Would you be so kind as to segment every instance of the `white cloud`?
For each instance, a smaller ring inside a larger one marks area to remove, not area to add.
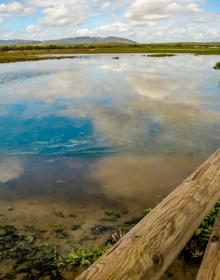
[[[26,7],[22,4],[19,2],[13,2],[9,3],[4,3],[0,4],[0,16],[23,16],[29,14],[33,12],[33,9],[30,7]]]
[[[154,22],[151,26],[149,25],[145,29],[146,25],[139,29],[138,36],[139,41],[143,41],[147,39],[151,42],[156,42],[189,41],[218,41],[220,36],[220,30],[218,26],[220,25],[220,20],[219,16],[212,13],[204,12],[196,13],[193,17],[190,15],[186,15],[182,17],[176,17],[171,20]]]
[[[105,11],[106,10],[109,8],[110,4],[110,2],[108,1],[106,2],[104,2],[101,6],[101,10]]]
[[[86,10],[85,10],[78,8],[77,9],[64,6],[60,7],[59,8],[55,6],[56,7],[49,7],[45,9],[44,8],[45,17],[41,22],[41,24],[48,25],[57,26],[74,25],[78,25],[84,22],[84,21],[86,17]]]
[[[16,38],[17,36],[15,35],[17,35],[15,30],[11,30],[11,31],[4,34],[3,37],[3,38],[7,40]]]
[[[186,8],[185,6],[187,12],[200,12],[201,10],[198,5],[194,3],[191,3],[187,5],[186,4]]]
[[[38,9],[42,12],[44,16],[39,22],[40,25],[54,27],[72,26],[72,27],[80,25],[84,23],[91,17],[98,16],[98,10],[105,11],[108,13],[116,12],[120,9],[125,8],[132,0],[121,0],[120,2],[115,0],[110,1],[96,0],[35,0],[28,0],[29,5],[30,5],[36,9]]]
[[[127,24],[122,22],[111,22],[113,23],[104,24],[92,29],[84,28],[76,30],[76,35],[79,36],[98,36],[107,37],[113,35],[120,36],[129,37],[133,35],[132,32]]]
[[[26,27],[25,31],[29,33],[34,33],[38,31],[38,28],[34,25],[30,25]]]
[[[67,25],[76,26],[80,24],[81,24],[87,20],[90,6],[89,1],[83,0],[62,0],[64,1],[56,0],[30,0],[29,3],[34,7],[40,9],[44,15],[42,19],[39,23],[42,25],[51,26],[69,26]],[[90,1],[93,2],[95,1]]]
[[[0,22],[7,26],[7,21],[17,16],[23,16],[37,11],[41,16],[29,23],[23,30],[14,26],[13,31],[8,28],[5,35],[2,27],[0,34],[3,37],[17,38],[35,39],[39,40],[79,36],[116,36],[127,37],[142,42],[195,41],[207,41],[219,40],[219,15],[215,12],[209,12],[202,9],[201,3],[206,0],[123,0],[57,0],[27,0],[23,1],[19,0],[12,2],[5,0],[5,3],[0,4]]]
[[[200,11],[200,10],[197,4],[193,2],[189,3],[185,3],[185,1],[176,1],[176,2],[169,0],[136,0],[129,6],[125,14],[125,17],[134,22],[134,24],[145,24],[150,21],[161,20],[167,19],[172,17],[178,14],[185,13],[189,13],[196,12]]]

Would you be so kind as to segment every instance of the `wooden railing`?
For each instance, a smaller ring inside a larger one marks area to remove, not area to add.
[[[218,150],[188,178],[166,198],[149,214],[121,239],[118,242],[109,252],[92,265],[77,278],[77,280],[155,280],[162,278],[161,277],[176,258],[187,243],[196,229],[207,215],[220,196],[220,150]],[[220,279],[220,277],[217,278],[203,277],[206,264],[198,276],[198,280],[205,280]],[[205,264],[209,260],[210,254],[209,252],[204,261]],[[219,246],[219,241],[217,240],[216,245]],[[219,226],[217,226],[219,237]],[[218,259],[220,253],[218,251]]]

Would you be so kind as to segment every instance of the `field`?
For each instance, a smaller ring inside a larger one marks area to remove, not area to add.
[[[5,63],[23,61],[30,61],[51,59],[55,59],[74,58],[74,56],[66,56],[68,54],[87,54],[110,53],[143,53],[150,54],[155,53],[161,55],[169,54],[170,55],[178,53],[185,53],[199,55],[220,55],[220,44],[190,44],[178,43],[176,44],[143,44],[131,45],[119,44],[121,45],[112,44],[104,45],[106,44],[88,45],[26,45],[4,46],[0,46],[0,63]],[[63,56],[55,56],[59,54],[59,55],[66,54]]]

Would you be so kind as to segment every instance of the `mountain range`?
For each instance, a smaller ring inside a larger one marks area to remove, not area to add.
[[[109,37],[93,37],[85,36],[83,37],[78,37],[68,38],[49,40],[42,40],[44,41],[36,40],[21,40],[17,39],[13,40],[0,40],[0,45],[25,45],[44,44],[92,44],[102,44],[106,43],[111,44],[115,44],[119,43],[122,44],[137,44],[137,42],[135,41],[124,38],[116,37],[113,36]]]

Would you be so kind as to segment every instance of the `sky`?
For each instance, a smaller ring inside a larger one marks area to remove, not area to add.
[[[0,0],[0,39],[27,39],[42,40],[81,36],[100,36],[104,37],[113,36],[117,36],[129,38],[142,43],[154,42],[201,41],[220,41],[220,0],[113,0],[17,0],[13,1],[7,0]]]

